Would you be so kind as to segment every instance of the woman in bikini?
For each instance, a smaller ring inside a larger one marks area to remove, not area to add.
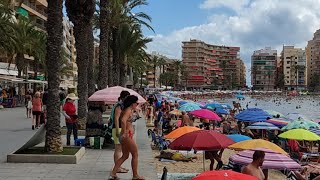
[[[144,177],[138,175],[138,149],[136,144],[133,138],[134,132],[134,130],[132,124],[132,118],[133,112],[136,108],[138,105],[138,97],[133,95],[127,96],[123,103],[124,109],[121,113],[119,119],[121,123],[121,127],[122,127],[120,135],[120,141],[122,148],[122,157],[115,162],[115,165],[110,175],[110,179],[119,179],[116,174],[123,163],[128,159],[129,155],[129,152],[132,156],[132,161],[131,161],[133,176],[132,180],[144,180]]]

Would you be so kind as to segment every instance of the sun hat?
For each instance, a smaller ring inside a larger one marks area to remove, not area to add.
[[[72,93],[68,94],[69,95],[65,98],[67,99],[76,100],[80,99],[74,94],[76,93]]]

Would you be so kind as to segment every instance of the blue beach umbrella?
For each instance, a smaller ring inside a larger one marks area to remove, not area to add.
[[[228,104],[221,104],[221,106],[225,109],[232,109],[232,107]]]
[[[192,111],[201,109],[202,108],[198,105],[194,103],[187,103],[183,105],[179,108],[180,111],[191,112]]]
[[[228,137],[234,141],[237,142],[239,142],[247,140],[251,140],[252,138],[251,137],[239,134],[234,134],[230,135],[227,135],[227,137]]]
[[[257,108],[250,108],[241,112],[235,116],[235,119],[239,120],[237,121],[254,122],[263,122],[267,120],[267,118],[271,118],[273,117],[261,109]]]
[[[222,108],[224,107],[220,104],[218,103],[208,103],[210,104],[206,104],[204,107],[204,108],[209,109]]]
[[[216,108],[215,112],[218,114],[222,114],[227,115],[230,113],[224,109],[220,108]]]
[[[280,129],[276,126],[270,123],[264,122],[257,122],[252,124],[249,126],[245,128],[250,129],[257,129],[272,130],[278,130]]]

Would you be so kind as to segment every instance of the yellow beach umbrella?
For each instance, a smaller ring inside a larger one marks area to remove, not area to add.
[[[272,151],[287,155],[287,151],[286,153],[282,148],[271,142],[265,140],[259,139],[251,139],[253,140],[248,140],[239,142],[229,146],[228,148],[231,149],[239,151],[246,150],[250,150],[260,148],[264,148],[272,150]]]
[[[180,110],[176,109],[173,110],[168,113],[174,115],[178,116],[182,115]]]
[[[171,132],[167,135],[164,137],[167,139],[175,139],[183,135],[191,132],[200,130],[199,128],[191,126],[186,126],[178,128]]]
[[[303,129],[293,129],[288,131],[287,131],[279,135],[280,138],[290,139],[299,140],[313,141],[317,141],[320,140],[320,137],[316,134],[307,130]]]

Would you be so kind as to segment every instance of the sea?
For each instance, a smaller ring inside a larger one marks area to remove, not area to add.
[[[242,108],[246,109],[248,104],[248,108],[259,108],[265,110],[273,110],[281,113],[286,116],[289,113],[298,113],[312,120],[316,120],[320,119],[320,96],[307,96],[309,95],[292,97],[282,96],[284,97],[278,96],[261,96],[257,97],[248,95],[245,95],[245,100],[240,100],[235,97],[233,98],[220,99],[220,98],[213,99],[214,101],[222,103],[227,103],[232,105],[233,101],[239,102]]]

